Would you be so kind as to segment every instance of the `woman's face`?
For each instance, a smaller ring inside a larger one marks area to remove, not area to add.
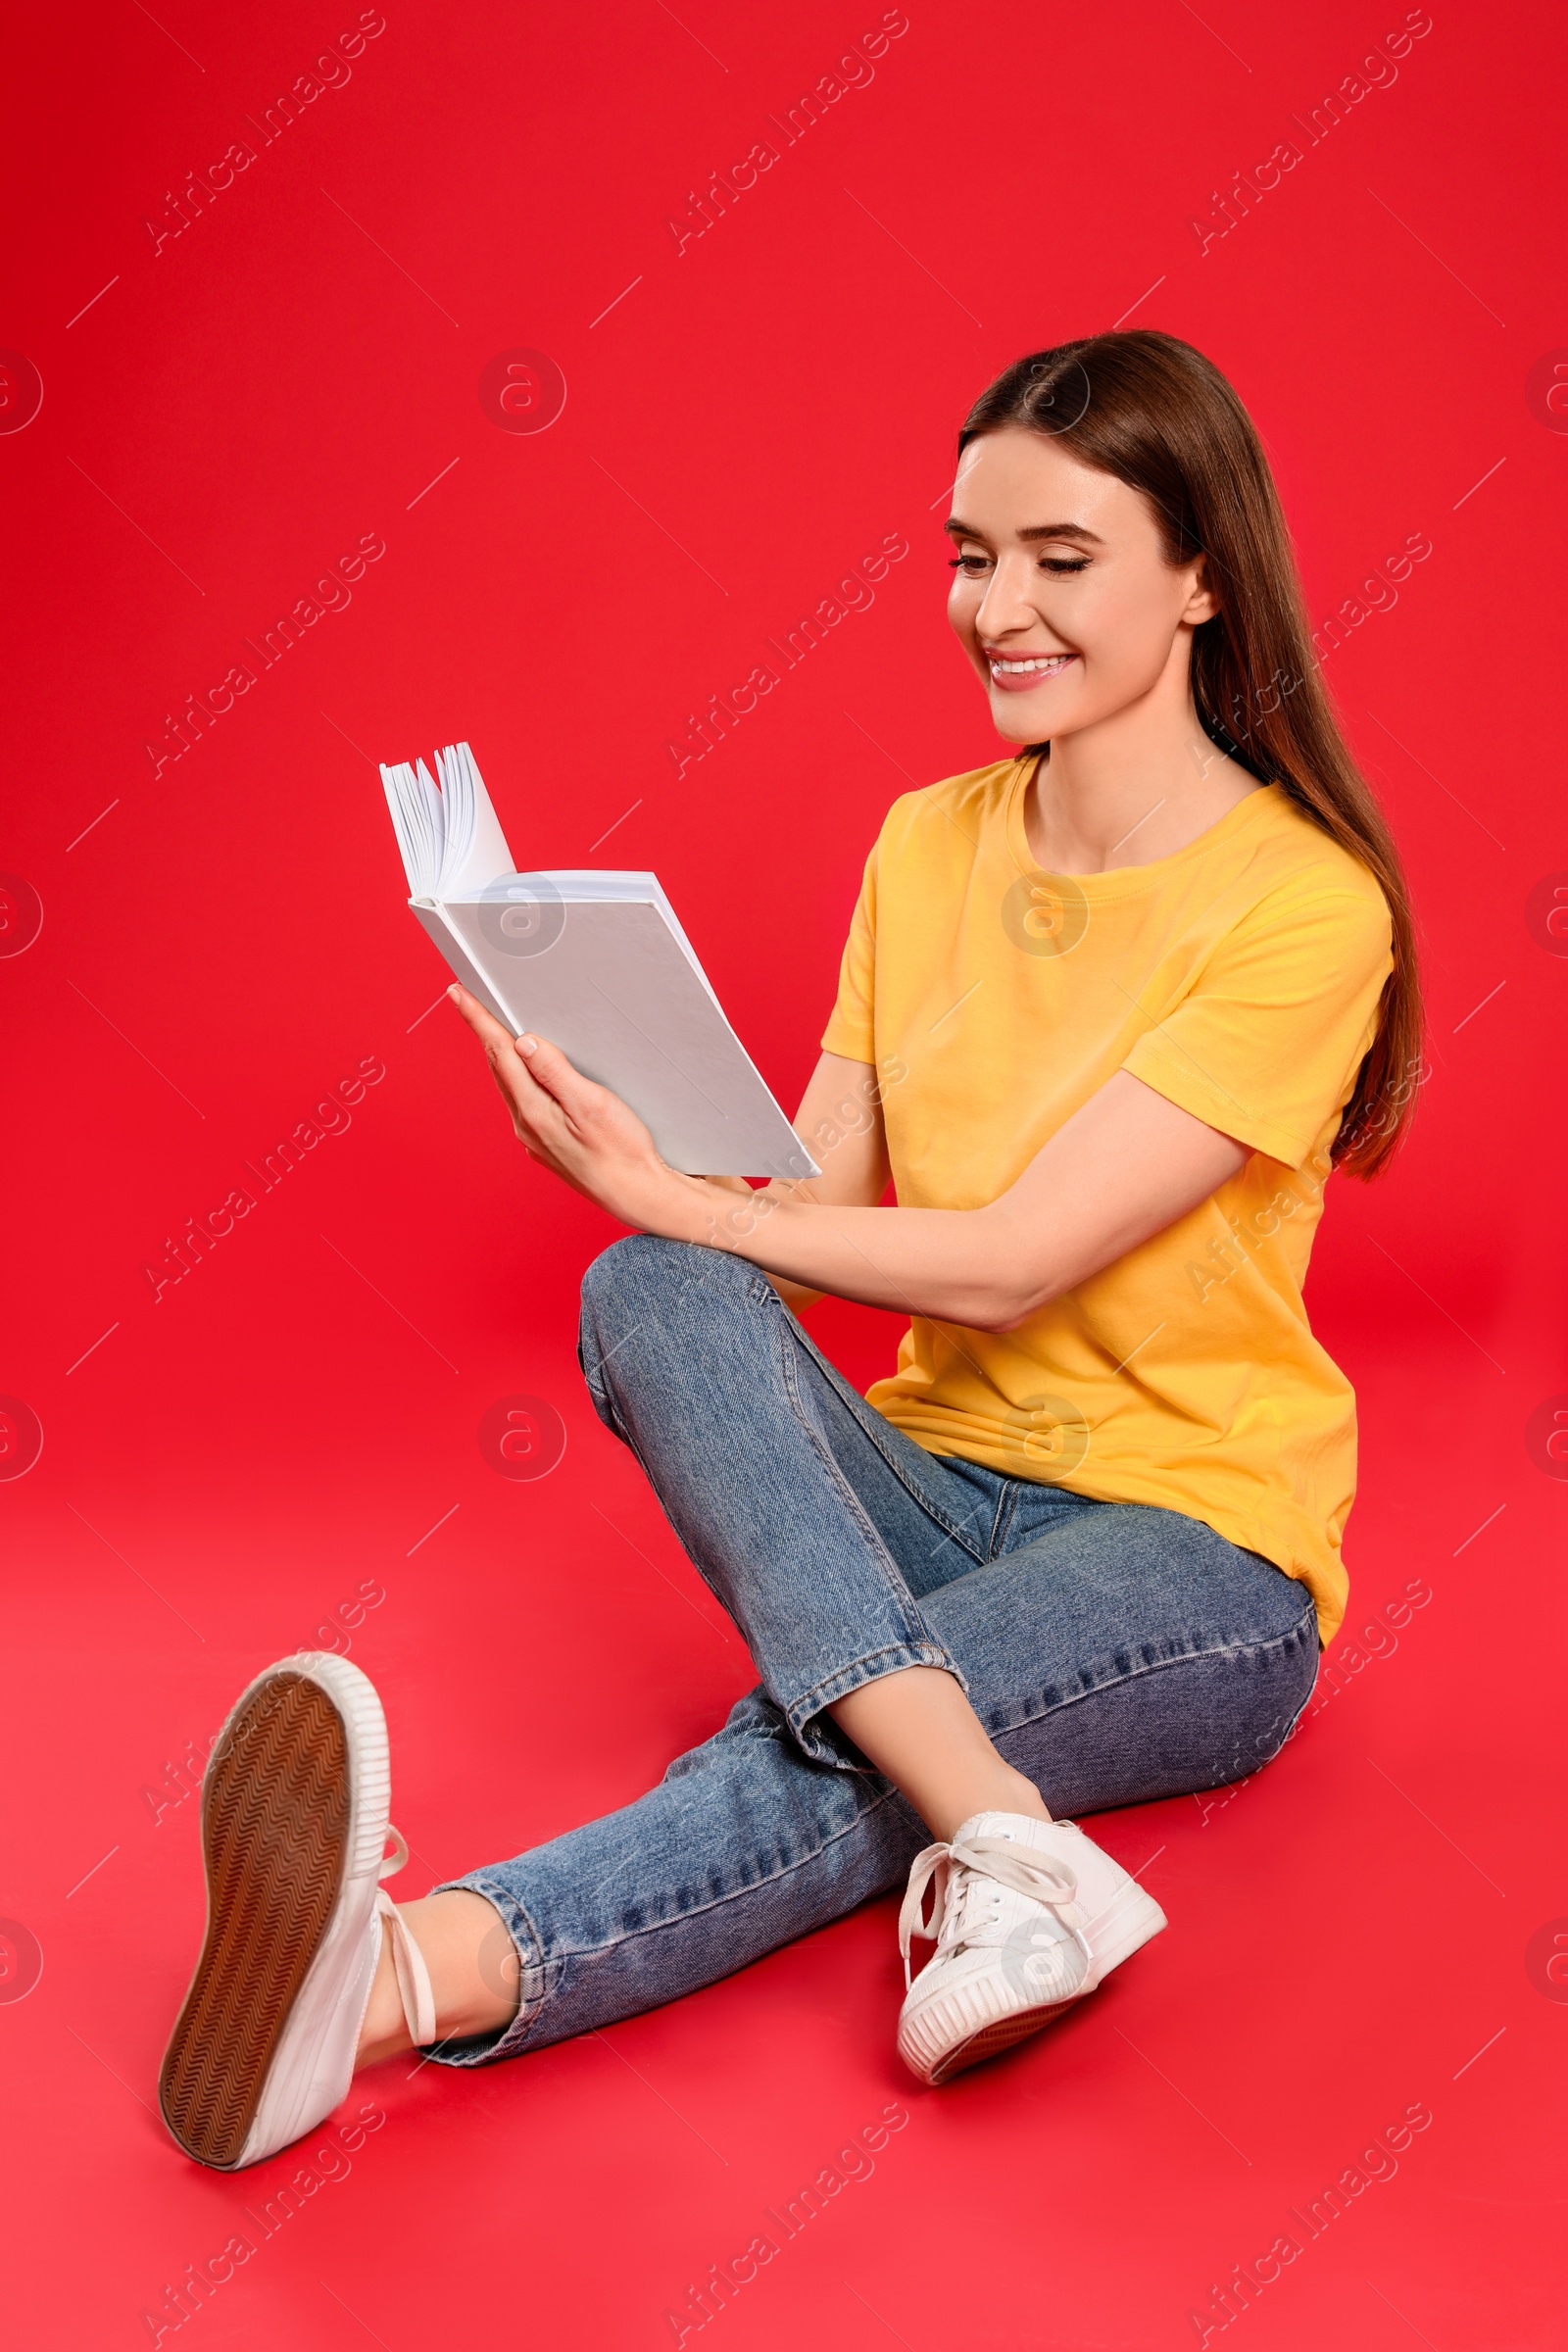
[[[1084,465],[1053,437],[1022,427],[1004,427],[978,437],[961,455],[948,529],[956,551],[948,616],[989,693],[993,722],[1004,739],[1024,743],[1059,738],[1103,720],[1149,694],[1170,672],[1186,692],[1192,632],[1217,609],[1202,583],[1202,559],[1178,569],[1166,562],[1152,510],[1143,495],[1113,476]]]

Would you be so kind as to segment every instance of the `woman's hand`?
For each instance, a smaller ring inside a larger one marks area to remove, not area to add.
[[[579,1074],[557,1047],[526,1032],[515,1040],[466,988],[455,984],[447,992],[482,1045],[517,1136],[530,1156],[626,1224],[680,1239],[703,1239],[702,1195],[693,1193],[697,1182],[674,1171],[660,1156],[646,1126],[616,1095]]]

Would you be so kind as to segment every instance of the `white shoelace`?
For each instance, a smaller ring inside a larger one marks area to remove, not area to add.
[[[436,2041],[438,2035],[432,1984],[423,1955],[397,1908],[383,1887],[377,1887],[376,1914],[390,1923],[392,1955],[406,2023],[415,2045],[422,2048]],[[388,1831],[396,1848],[376,1874],[382,1882],[402,1869],[409,1859],[409,1848],[400,1832],[393,1826]]]
[[[912,1981],[909,1945],[916,1936],[935,1942],[938,1954],[962,1946],[1004,1941],[1002,1888],[1010,1888],[1051,1910],[1063,1929],[1083,1944],[1081,1916],[1076,1906],[1077,1881],[1070,1868],[1051,1861],[1014,1840],[1001,1838],[978,1838],[963,1843],[933,1843],[916,1856],[900,1915],[899,1934],[907,1988]],[[935,1885],[928,1918],[926,1899]]]

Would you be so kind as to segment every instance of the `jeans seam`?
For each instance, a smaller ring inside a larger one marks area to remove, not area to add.
[[[1322,1647],[1320,1637],[1317,1642],[1317,1655],[1312,1658],[1312,1676],[1304,1694],[1274,1753],[1279,1753],[1294,1732],[1312,1697],[1321,1669]],[[1306,1605],[1296,1631],[1302,1634],[1309,1626],[1316,1638],[1316,1602],[1309,1592]]]
[[[805,1853],[793,1855],[775,1870],[689,1908],[680,1909],[667,1918],[612,1936],[596,1944],[577,1946],[553,1956],[543,1967],[558,1970],[574,1960],[591,1959],[646,1936],[682,1925],[773,1884],[813,1863],[846,1838],[855,1834],[869,1815],[898,1798],[898,1791],[890,1786],[886,1789],[872,1794],[850,1822]],[[530,2013],[527,2026],[534,2024],[552,1996],[547,1990]],[[451,1883],[458,1887],[473,1892],[470,1882],[461,1881]],[[515,2017],[506,2031],[510,2034],[518,2022]]]
[[[785,1391],[799,1423],[835,1487],[841,1502],[876,1557],[880,1554],[887,1564],[882,1576],[889,1596],[905,1618],[909,1646],[926,1646],[946,1658],[946,1645],[935,1640],[888,1548],[828,1445],[807,1414],[800,1395],[793,1336],[781,1318],[779,1329],[782,1373]],[[948,1667],[966,1690],[956,1664]],[[794,1704],[782,1710],[793,1720]]]
[[[1004,1554],[1005,1540],[1016,1516],[1019,1497],[1016,1483],[1009,1480],[999,1490],[986,1565],[992,1564]]]
[[[790,1336],[808,1352],[852,1413],[864,1434],[906,1494],[925,1514],[980,1565],[986,1564],[983,1552],[961,1524],[951,1518],[944,1508],[917,1486],[884,1444],[875,1423],[885,1419],[857,1393],[817,1348],[790,1310],[778,1300],[781,1322],[790,1326]]]
[[[1284,1648],[1298,1638],[1311,1612],[1307,1611],[1298,1622],[1298,1626],[1279,1636],[1236,1641],[1207,1649],[1184,1651],[1180,1656],[1152,1661],[1118,1674],[1084,1690],[1077,1690],[1051,1705],[1043,1706],[1000,1727],[997,1737],[1004,1738],[1047,1717],[1153,1674],[1183,1665],[1237,1657],[1248,1651],[1261,1652]]]

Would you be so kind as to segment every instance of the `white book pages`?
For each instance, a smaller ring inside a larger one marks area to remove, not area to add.
[[[416,769],[417,818],[424,869],[432,878],[426,888],[438,889],[443,858],[446,824],[445,803],[422,759]]]
[[[445,898],[461,891],[480,888],[499,875],[514,871],[514,862],[468,746],[465,742],[436,755],[446,819],[446,840],[437,894]]]
[[[514,870],[514,862],[487,792],[466,743],[435,753],[439,786],[423,761],[381,766],[381,775],[412,896],[431,898],[483,886],[497,876]]]
[[[448,895],[457,885],[472,835],[474,810],[472,788],[466,769],[457,760],[454,746],[445,752],[437,751],[435,757],[442,819],[442,853],[435,895]]]
[[[405,762],[392,766],[382,765],[379,770],[411,893],[416,896],[429,888],[428,871],[429,861],[422,842],[426,826],[413,770]]]

